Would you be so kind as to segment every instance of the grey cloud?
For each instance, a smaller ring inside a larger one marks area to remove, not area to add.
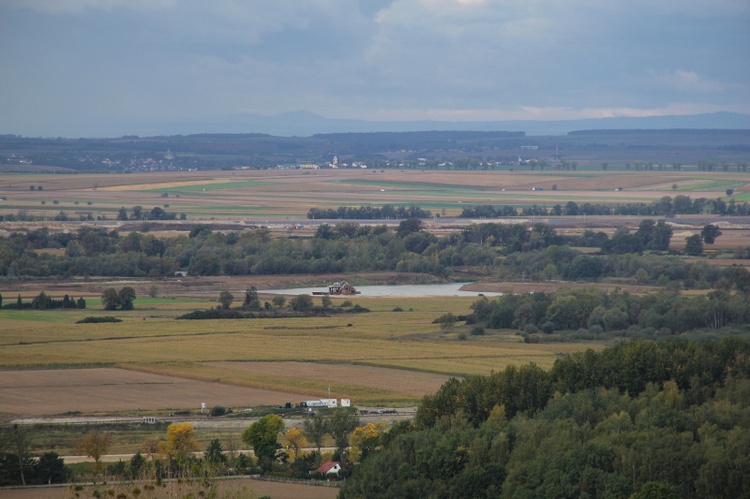
[[[9,6],[20,9],[29,9],[46,14],[61,14],[80,13],[90,9],[110,11],[119,8],[135,10],[156,10],[174,7],[179,0],[6,0]]]
[[[561,113],[601,115],[618,110],[635,114],[680,109],[750,110],[750,58],[745,57],[750,43],[750,2],[739,0],[467,0],[139,0],[0,0],[0,64],[7,69],[0,94],[0,133],[16,133],[17,123],[55,123],[61,128],[73,118],[84,121],[186,119],[242,113],[272,114],[300,110],[343,118],[451,116],[490,117],[491,113],[559,117]]]

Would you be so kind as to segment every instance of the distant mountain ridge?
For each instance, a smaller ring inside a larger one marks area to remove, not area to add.
[[[163,135],[164,129],[174,128],[170,133],[265,133],[278,136],[311,136],[317,134],[383,132],[446,131],[495,131],[524,132],[528,135],[564,135],[570,132],[582,130],[629,129],[750,129],[750,115],[738,113],[724,112],[690,115],[670,116],[593,118],[589,119],[542,121],[538,120],[476,121],[376,121],[326,118],[310,112],[300,111],[270,116],[251,114],[242,114],[216,118],[203,123],[190,125],[176,124],[159,127]]]
[[[539,120],[473,121],[378,121],[327,118],[307,111],[298,111],[269,116],[254,114],[238,114],[218,116],[204,119],[149,123],[131,120],[121,121],[116,117],[106,124],[70,121],[66,133],[54,132],[34,136],[41,137],[93,138],[109,138],[127,136],[165,136],[207,134],[264,134],[282,137],[310,137],[314,135],[343,133],[452,131],[457,132],[521,132],[528,136],[558,136],[577,131],[605,130],[722,129],[727,130],[750,129],[750,114],[728,112],[675,116],[594,118],[588,119],[543,121]],[[0,130],[0,133],[14,134],[19,132],[12,130]]]

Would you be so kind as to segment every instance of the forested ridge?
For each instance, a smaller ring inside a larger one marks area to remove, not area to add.
[[[695,342],[673,339],[656,342],[636,340],[595,352],[591,350],[559,359],[548,372],[532,364],[446,383],[436,394],[424,398],[414,423],[397,424],[383,440],[382,447],[362,461],[339,494],[341,498],[429,497],[433,498],[494,497],[632,497],[636,498],[749,497],[750,487],[750,341],[736,338]]]

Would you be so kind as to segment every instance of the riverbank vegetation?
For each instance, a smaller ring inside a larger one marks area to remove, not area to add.
[[[81,228],[76,232],[52,233],[45,229],[14,233],[0,241],[0,273],[10,278],[97,276],[138,277],[167,277],[179,271],[195,276],[327,274],[394,271],[402,273],[423,273],[449,280],[454,274],[481,275],[486,279],[558,280],[595,282],[600,280],[666,286],[676,289],[743,288],[750,286],[750,276],[745,269],[707,265],[703,259],[688,259],[672,249],[673,228],[663,221],[643,220],[634,232],[622,227],[612,234],[587,230],[578,235],[561,235],[551,225],[486,223],[477,224],[440,236],[432,234],[420,219],[402,220],[396,229],[347,223],[320,225],[313,236],[299,238],[273,237],[268,229],[246,230],[240,233],[214,231],[208,226],[195,227],[188,236],[161,237],[133,231],[125,235],[103,229]],[[685,252],[699,255],[722,234],[717,227],[708,223]],[[732,255],[742,257],[748,251],[735,251]]]
[[[475,302],[472,306],[473,313],[465,318],[467,324],[479,324],[484,327],[495,329],[517,329],[527,342],[576,339],[653,338],[668,337],[689,333],[693,336],[701,335],[736,334],[748,335],[749,331],[745,326],[750,319],[750,300],[745,292],[732,293],[724,290],[718,290],[697,296],[685,296],[673,291],[664,291],[642,295],[636,295],[618,290],[608,292],[593,288],[575,290],[562,290],[551,294],[543,293],[508,295],[489,300],[485,298]]]

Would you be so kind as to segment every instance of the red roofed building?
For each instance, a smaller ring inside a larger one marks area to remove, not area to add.
[[[338,474],[341,469],[341,464],[337,461],[328,461],[324,463],[319,467],[315,471],[315,473],[330,474]]]

